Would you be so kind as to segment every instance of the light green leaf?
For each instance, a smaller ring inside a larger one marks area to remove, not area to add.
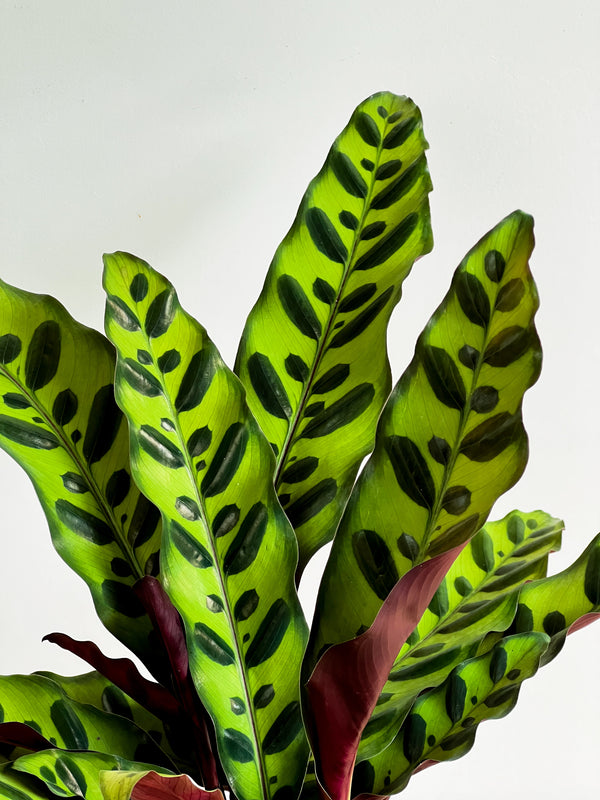
[[[308,187],[294,223],[276,253],[261,294],[246,323],[236,361],[236,371],[247,389],[249,405],[277,455],[276,485],[281,501],[297,533],[300,550],[299,574],[313,553],[333,536],[362,458],[372,449],[377,418],[392,386],[386,347],[386,328],[392,310],[400,298],[401,286],[415,260],[432,249],[428,199],[431,183],[424,154],[427,147],[419,110],[410,99],[383,92],[369,98],[357,108],[348,125],[334,143],[322,169]]]
[[[542,633],[529,633],[509,637],[502,640],[488,653],[466,661],[456,667],[441,685],[418,698],[392,744],[380,754],[356,765],[352,793],[353,798],[362,793],[384,795],[400,792],[407,784],[414,770],[426,760],[443,761],[456,759],[466,754],[472,747],[478,725],[485,720],[501,718],[510,712],[516,704],[521,683],[535,674],[550,638]]]
[[[5,722],[18,722],[26,724],[61,749],[76,750],[92,749],[107,753],[116,753],[125,758],[163,764],[168,763],[167,758],[147,734],[126,718],[109,713],[71,699],[57,683],[41,675],[0,676],[0,718]]]
[[[124,254],[105,256],[105,288],[113,303],[107,306],[106,330],[118,349],[117,399],[129,419],[133,473],[142,491],[150,495],[163,514],[161,565],[166,588],[186,625],[191,672],[201,699],[215,722],[220,756],[234,792],[240,800],[270,796],[283,787],[298,792],[309,754],[300,713],[298,672],[308,632],[293,584],[298,548],[290,525],[277,500],[272,483],[274,454],[245,404],[245,391],[236,376],[227,369],[203,328],[181,309],[172,286],[143,261]],[[128,323],[134,317],[140,322],[136,330]]]
[[[510,632],[515,633],[531,631],[541,631],[551,637],[550,645],[542,663],[546,664],[558,654],[563,647],[566,635],[600,618],[600,534],[598,534],[574,563],[558,574],[531,582],[524,586],[521,592],[515,620]]]
[[[29,776],[14,770],[12,764],[0,764],[0,800],[52,800],[53,796],[46,788],[44,784]]]
[[[102,335],[77,323],[55,299],[22,291],[0,282],[0,445],[28,472],[48,519],[53,541],[58,553],[89,585],[99,616],[110,631],[151,665],[155,653],[148,643],[150,624],[131,587],[138,578],[157,571],[160,540],[159,514],[134,485],[129,470],[127,425],[113,398],[115,358],[112,346]]]
[[[539,377],[541,351],[532,319],[539,303],[527,262],[533,246],[532,218],[516,211],[480,240],[457,268],[451,288],[418,340],[414,358],[387,402],[378,427],[376,448],[354,489],[346,509],[329,558],[318,597],[314,629],[309,648],[308,670],[326,645],[351,638],[371,624],[382,603],[399,578],[415,564],[467,541],[483,525],[496,498],[514,484],[524,469],[529,449],[520,411],[524,392]]]
[[[489,632],[504,632],[509,628],[514,618],[521,587],[528,582],[546,575],[549,553],[559,549],[563,522],[539,511],[527,513],[513,511],[501,521],[487,523],[464,548],[445,577],[423,617],[399,653],[371,718],[363,733],[358,753],[358,761],[382,751],[397,732],[406,714],[419,694],[440,684],[455,666],[467,659],[481,654],[493,645],[486,639]]]
[[[183,741],[179,731],[164,725],[160,719],[133,700],[107,678],[95,671],[75,676],[62,676],[48,671],[40,671],[35,673],[49,679],[58,685],[70,699],[82,704],[88,704],[101,711],[120,716],[132,721],[137,727],[142,729],[180,769],[193,770],[194,765],[187,738]]]
[[[104,800],[100,782],[100,772],[106,770],[116,770],[145,772],[152,770],[165,774],[173,774],[168,771],[150,764],[130,761],[115,755],[98,752],[69,752],[57,749],[50,749],[22,756],[13,763],[14,769],[35,777],[46,784],[50,791],[61,797],[81,797],[87,800]]]

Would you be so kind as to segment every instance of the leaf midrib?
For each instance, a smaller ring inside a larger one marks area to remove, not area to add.
[[[274,485],[278,490],[281,477],[287,465],[287,461],[292,447],[296,440],[296,431],[304,419],[304,411],[307,406],[318,371],[327,348],[327,344],[335,322],[348,280],[353,273],[352,267],[360,240],[360,235],[365,226],[366,219],[371,211],[370,204],[375,191],[377,168],[382,160],[383,144],[385,137],[383,133],[377,149],[373,169],[370,173],[370,180],[366,197],[364,199],[363,208],[346,261],[339,289],[334,302],[330,306],[329,315],[322,335],[306,382],[296,409],[288,427],[285,439],[277,459],[274,477]],[[421,156],[420,152],[408,165],[403,164],[403,172],[407,171]],[[390,126],[386,119],[383,129],[384,133]]]
[[[490,332],[495,314],[503,312],[497,312],[495,305],[499,291],[504,282],[504,275],[502,280],[495,284],[494,305],[491,309],[489,322],[484,328],[484,334],[483,345],[480,351],[476,366],[472,371],[472,377],[469,391],[467,392],[465,405],[461,412],[454,446],[449,461],[444,467],[442,480],[435,504],[429,514],[417,561],[419,563],[427,552],[432,534],[435,530],[435,526],[442,509],[442,503],[453,473],[456,462],[460,454],[460,448],[464,435],[465,428],[472,409],[471,404],[473,394],[478,385],[480,373],[485,362],[484,357],[490,338]],[[512,246],[506,257],[506,266],[510,263],[516,247],[517,236],[515,235]]]
[[[250,690],[247,683],[242,650],[235,631],[233,611],[222,572],[219,557],[211,531],[211,527],[206,510],[204,501],[195,477],[195,472],[192,461],[181,426],[179,414],[173,402],[162,372],[159,380],[162,387],[162,393],[174,424],[184,461],[184,465],[201,515],[201,521],[207,533],[206,539],[212,556],[218,583],[224,603],[224,607],[238,666],[238,673],[243,692],[258,761],[259,770],[259,778],[263,798],[269,797],[268,781],[254,713]],[[146,349],[152,353],[154,362],[154,350],[151,339],[144,333]],[[186,317],[193,325],[198,333],[197,323],[189,317],[180,306],[178,311]],[[208,339],[208,335],[204,333],[201,339]],[[117,357],[121,360],[121,354]]]

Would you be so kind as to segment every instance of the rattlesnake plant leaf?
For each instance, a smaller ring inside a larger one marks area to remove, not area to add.
[[[104,283],[108,296],[106,328],[118,351],[116,398],[130,421],[132,471],[142,491],[151,495],[163,515],[161,567],[165,587],[186,627],[191,673],[200,697],[214,721],[221,760],[235,795],[241,800],[269,797],[283,788],[298,793],[309,752],[300,715],[299,668],[308,632],[293,583],[298,551],[292,529],[277,500],[272,481],[275,456],[248,409],[242,384],[226,367],[203,328],[181,308],[172,286],[146,263],[123,253],[105,257]]]
[[[135,771],[123,772],[105,771],[100,774],[103,800],[224,800],[223,794],[219,789],[208,791],[194,784],[187,775],[170,775],[160,774],[155,771]]]
[[[128,719],[70,699],[57,683],[41,675],[0,676],[0,717],[3,721],[24,723],[60,749],[85,750],[92,749],[108,753],[114,753],[131,760],[142,761],[169,766],[167,757],[145,732]]]
[[[375,450],[355,486],[334,542],[319,591],[307,665],[309,669],[326,645],[349,639],[371,624],[381,604],[400,576],[415,564],[468,540],[483,525],[495,500],[519,479],[527,460],[528,446],[521,415],[522,396],[540,375],[541,349],[532,319],[539,303],[527,262],[533,246],[532,219],[518,210],[503,220],[470,251],[456,270],[449,292],[419,338],[413,359],[388,400],[378,426]]]
[[[346,128],[336,140],[321,171],[309,185],[291,229],[276,252],[260,296],[246,323],[234,368],[247,389],[249,405],[277,454],[276,485],[281,501],[295,529],[300,547],[299,574],[313,553],[332,538],[362,458],[372,449],[376,422],[392,385],[386,347],[386,328],[392,310],[400,298],[401,285],[416,259],[432,249],[428,199],[431,183],[424,154],[427,147],[420,112],[410,99],[385,92],[372,96],[359,105]]]
[[[490,652],[464,662],[455,668],[441,685],[419,697],[410,711],[393,743],[379,755],[357,764],[352,789],[352,797],[362,794],[387,795],[403,790],[414,771],[426,761],[437,762],[456,759],[466,754],[472,747],[478,725],[485,720],[501,718],[510,712],[516,704],[521,683],[535,674],[549,641],[548,635],[534,632],[507,637],[496,644]]]
[[[43,783],[14,769],[11,763],[0,764],[0,800],[54,800],[54,796],[46,787]]]
[[[56,300],[47,296],[31,294],[0,282],[0,445],[28,472],[45,512],[57,553],[88,583],[98,615],[109,630],[152,667],[157,657],[148,642],[151,625],[131,588],[135,581],[146,573],[157,571],[160,540],[160,516],[130,479],[127,425],[113,398],[115,351],[103,335],[76,322]]]
[[[358,637],[330,647],[319,661],[305,687],[306,701],[304,707],[304,716],[316,765],[319,780],[330,800],[348,800],[352,778],[352,773],[362,732],[369,719],[398,652],[417,624],[459,551],[460,546],[415,567],[401,579],[387,597],[370,628]]]
[[[500,521],[487,523],[463,549],[446,574],[427,609],[396,657],[373,713],[363,733],[357,756],[359,761],[381,752],[396,734],[405,715],[419,694],[440,684],[456,665],[491,648],[487,633],[507,631],[514,619],[521,587],[546,575],[549,553],[560,549],[563,522],[540,511],[528,512],[513,511]]]
[[[104,800],[100,784],[100,771],[117,770],[146,773],[152,770],[164,771],[154,765],[134,762],[115,755],[98,752],[73,752],[56,749],[49,749],[40,752],[22,756],[12,763],[14,769],[32,776],[45,783],[51,792],[61,797],[78,797],[87,800]]]
[[[531,631],[541,631],[550,636],[551,642],[541,664],[547,664],[559,653],[563,646],[567,635],[600,618],[600,534],[598,534],[574,563],[558,574],[534,581],[525,585],[520,593],[517,611],[510,633],[517,633]]]
[[[130,697],[106,677],[97,671],[75,676],[63,676],[50,672],[40,672],[34,673],[49,679],[58,685],[66,694],[70,700],[76,701],[80,704],[87,704],[107,713],[117,715],[129,720],[144,731],[178,768],[190,772],[196,769],[189,750],[189,738],[186,727],[176,723],[172,724],[160,719]]]

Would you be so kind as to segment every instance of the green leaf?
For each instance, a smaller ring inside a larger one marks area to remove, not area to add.
[[[362,760],[382,751],[395,735],[408,709],[419,694],[440,684],[454,667],[466,659],[485,652],[487,633],[508,630],[515,615],[521,587],[546,575],[549,553],[559,549],[563,522],[539,511],[527,513],[513,511],[500,521],[487,523],[464,548],[442,581],[432,601],[406,643],[398,654],[371,718],[363,734],[357,760]]]
[[[108,753],[117,753],[125,758],[163,764],[168,763],[167,757],[147,735],[130,720],[71,699],[58,683],[42,675],[0,676],[0,716],[6,722],[20,722],[29,726],[60,748],[70,750],[85,750],[92,749]]]
[[[515,633],[534,631],[545,632],[551,639],[550,645],[542,663],[545,664],[552,660],[562,649],[567,635],[600,618],[600,534],[598,534],[574,563],[558,574],[527,583],[521,591],[516,616],[510,632]]]
[[[188,742],[183,743],[179,731],[167,726],[156,716],[133,700],[107,678],[95,671],[75,676],[63,676],[47,671],[41,671],[34,674],[48,678],[60,687],[65,692],[69,699],[81,704],[88,704],[101,711],[128,719],[145,732],[168,757],[181,768],[193,770],[194,764],[188,751]]]
[[[478,725],[485,720],[501,718],[510,712],[516,704],[521,683],[535,674],[550,639],[544,633],[529,633],[509,637],[502,640],[488,653],[466,661],[456,667],[441,685],[419,697],[406,717],[398,734],[391,745],[379,755],[357,764],[352,790],[353,798],[362,793],[388,795],[404,789],[415,769],[428,760],[437,762],[456,759],[467,753],[472,747]]]
[[[46,788],[44,784],[29,776],[15,770],[12,764],[0,764],[0,800],[51,800],[53,797]]]
[[[243,386],[226,367],[203,328],[181,309],[170,284],[143,261],[124,254],[105,256],[105,289],[142,322],[138,331],[124,325],[107,305],[106,330],[118,349],[117,400],[129,419],[134,477],[143,491],[152,496],[163,516],[161,567],[166,588],[186,627],[191,672],[201,699],[215,722],[219,752],[230,783],[239,799],[269,797],[285,785],[298,792],[309,753],[299,711],[299,667],[308,632],[293,584],[298,550],[292,530],[272,487],[273,453],[245,403]],[[150,395],[121,366],[137,359],[139,351],[145,353],[144,369],[161,390]],[[169,297],[168,315],[158,328],[154,320],[156,297]],[[252,699],[266,686],[274,687],[267,704],[256,708]],[[171,371],[161,371],[159,361],[166,352],[179,354]],[[143,276],[146,291],[142,300],[135,300],[139,276]],[[143,329],[150,314],[152,337]]]
[[[414,565],[470,539],[483,525],[495,500],[520,477],[529,451],[520,411],[524,392],[539,376],[541,352],[532,319],[539,303],[527,262],[533,246],[532,219],[521,212],[514,212],[480,240],[458,267],[449,292],[419,338],[413,359],[388,400],[378,426],[376,447],[354,489],[337,532],[319,592],[315,621],[305,669],[308,674],[323,648],[332,643],[347,640],[370,625],[394,583]],[[505,286],[517,280],[524,288],[511,312],[497,310],[496,303]],[[527,332],[527,347],[508,345],[501,365],[497,357],[502,342],[508,342],[515,327]],[[504,270],[490,278],[486,267],[492,253],[503,259]]]
[[[115,360],[113,347],[102,335],[77,323],[55,299],[22,291],[0,282],[0,445],[28,472],[49,521],[53,542],[60,555],[88,584],[99,616],[108,629],[149,664],[155,662],[155,653],[147,641],[151,626],[131,588],[136,580],[148,572],[156,572],[160,542],[160,516],[136,487],[130,477],[127,426],[113,396]]]
[[[19,757],[13,764],[14,769],[32,776],[43,782],[55,794],[62,797],[82,797],[86,800],[104,800],[100,782],[100,772],[106,770],[116,770],[145,772],[155,770],[161,773],[172,774],[168,770],[149,764],[131,761],[115,755],[98,752],[67,752],[57,749],[50,749]]]
[[[333,536],[362,458],[372,449],[376,422],[391,385],[386,348],[386,327],[393,308],[399,300],[402,283],[416,259],[432,249],[428,199],[431,184],[424,155],[426,147],[419,110],[410,99],[383,92],[362,102],[334,144],[321,171],[309,186],[290,231],[275,254],[262,294],[246,322],[235,367],[248,393],[248,403],[277,455],[275,485],[298,536],[300,551],[299,574],[313,553]],[[316,467],[301,479],[287,480],[295,464],[310,458]],[[310,502],[318,486],[319,502]]]

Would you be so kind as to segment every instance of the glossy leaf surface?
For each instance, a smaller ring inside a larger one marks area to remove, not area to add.
[[[116,396],[130,423],[132,469],[141,490],[151,496],[163,515],[161,567],[165,587],[186,626],[191,672],[200,697],[214,720],[221,759],[233,790],[240,800],[268,797],[283,787],[298,791],[309,753],[300,714],[298,673],[308,631],[294,588],[297,548],[293,531],[277,500],[272,481],[275,456],[246,406],[244,388],[226,367],[203,328],[180,307],[173,286],[144,262],[123,253],[105,257],[104,285],[108,295],[106,328],[118,351]]]
[[[107,628],[151,666],[154,659],[148,640],[150,626],[142,607],[130,587],[147,572],[157,572],[160,541],[160,521],[158,513],[132,482],[129,467],[127,425],[113,398],[115,358],[112,346],[102,335],[76,322],[56,300],[47,296],[31,294],[0,282],[0,445],[28,472],[49,521],[53,542],[60,555],[89,585],[97,612]]]
[[[163,764],[167,761],[166,757],[146,733],[129,720],[70,699],[57,683],[41,675],[0,676],[0,717],[6,722],[19,722],[28,725],[60,749],[79,750],[95,749],[108,753],[117,753],[125,758]]]
[[[521,415],[522,396],[540,375],[541,351],[532,319],[539,303],[527,262],[533,245],[532,218],[516,211],[480,240],[458,267],[449,292],[419,338],[413,359],[387,402],[378,427],[376,447],[352,493],[331,552],[320,589],[308,660],[311,665],[327,644],[349,639],[369,625],[394,584],[411,566],[470,539],[483,524],[494,501],[520,477],[527,459],[528,446]]]
[[[48,678],[59,686],[69,699],[81,704],[89,705],[103,712],[127,719],[143,730],[168,757],[181,768],[191,772],[195,766],[189,750],[189,738],[187,734],[187,728],[180,725],[172,725],[159,718],[140,705],[107,678],[96,671],[74,676],[64,676],[49,672],[39,672],[35,674]]]
[[[235,366],[248,393],[248,402],[277,455],[276,485],[280,499],[298,535],[301,571],[313,552],[332,538],[362,458],[372,449],[376,421],[392,386],[386,347],[386,328],[392,310],[400,298],[401,285],[416,259],[432,249],[428,199],[431,183],[424,154],[426,147],[420,112],[410,99],[380,92],[359,105],[346,128],[336,140],[321,171],[309,185],[291,229],[276,252],[262,292],[245,326]]]
[[[527,582],[546,576],[549,552],[560,549],[562,522],[540,511],[526,513],[514,511],[498,522],[488,522],[465,547],[449,569],[427,609],[395,659],[372,716],[363,734],[357,760],[363,760],[383,750],[395,735],[407,711],[420,693],[440,684],[455,666],[467,659],[480,654],[493,645],[496,637],[488,644],[485,637],[491,632],[504,632],[509,628],[514,618],[521,588]]]
[[[57,796],[80,797],[86,800],[104,800],[100,784],[100,772],[106,770],[117,770],[146,772],[160,768],[153,765],[130,761],[115,755],[98,752],[69,752],[62,750],[50,749],[41,752],[23,756],[13,762],[14,769],[28,774],[40,780]]]
[[[417,699],[394,742],[381,754],[358,764],[352,789],[352,797],[362,794],[387,795],[401,791],[407,784],[414,771],[428,759],[436,762],[456,759],[466,754],[472,747],[478,725],[485,720],[500,718],[509,713],[516,703],[521,683],[535,674],[549,640],[545,634],[530,633],[509,637],[500,641],[490,652],[465,662],[456,667],[440,686]]]

